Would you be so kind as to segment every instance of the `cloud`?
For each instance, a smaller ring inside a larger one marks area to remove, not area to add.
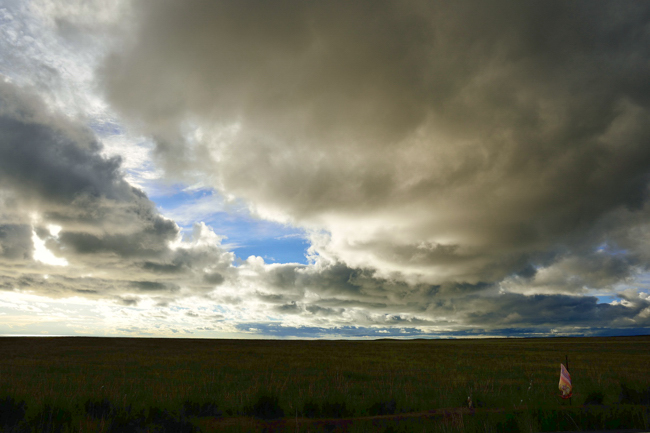
[[[32,257],[33,253],[33,244],[30,239],[32,235],[30,226],[15,224],[5,224],[0,226],[0,256],[4,259],[26,259]]]
[[[102,70],[107,97],[122,114],[157,139],[157,151],[169,173],[200,173],[224,194],[244,198],[259,215],[327,233],[312,236],[312,251],[353,268],[370,269],[386,278],[400,278],[413,284],[491,284],[563,262],[565,273],[587,273],[586,284],[612,284],[644,267],[645,253],[607,269],[567,268],[566,263],[588,257],[601,243],[621,243],[647,222],[647,186],[650,157],[649,87],[646,80],[648,35],[642,30],[649,10],[643,5],[617,6],[584,2],[500,3],[460,2],[436,4],[425,2],[309,2],[249,3],[192,1],[181,3],[171,2],[138,2],[135,26],[127,47],[108,57]]]
[[[144,194],[127,183],[120,172],[120,159],[116,157],[108,159],[99,156],[100,145],[89,131],[60,115],[52,114],[33,96],[7,83],[0,83],[0,97],[3,103],[0,113],[0,135],[2,139],[0,150],[0,183],[5,193],[14,201],[13,212],[36,213],[45,217],[50,224],[56,224],[62,227],[57,239],[67,247],[81,253],[96,252],[108,252],[123,256],[146,254],[155,254],[177,235],[178,229],[174,223],[159,216],[154,207]]]
[[[260,288],[253,297],[247,295],[249,308],[258,300],[270,321],[281,320],[284,326],[296,328],[305,327],[305,331],[314,326],[333,330],[347,326],[380,329],[402,327],[416,329],[423,335],[436,336],[470,332],[465,336],[500,335],[510,329],[531,330],[537,329],[540,334],[549,335],[551,329],[572,335],[577,335],[606,325],[615,329],[632,328],[639,329],[650,326],[650,299],[647,293],[636,289],[620,292],[617,301],[605,303],[587,293],[571,294],[572,287],[562,289],[570,294],[551,292],[546,294],[520,293],[504,289],[501,284],[489,284],[445,283],[441,285],[418,284],[412,285],[400,280],[388,280],[371,270],[350,268],[341,263],[327,263],[322,260],[312,265],[267,265],[250,259],[240,267],[240,283],[255,282]],[[247,322],[259,330],[262,322],[249,319],[239,323],[245,327]]]
[[[166,334],[214,329],[312,337],[337,329],[340,336],[429,335],[477,336],[549,333],[601,333],[600,327],[635,330],[650,326],[648,298],[641,282],[650,262],[648,183],[650,171],[650,86],[647,79],[648,5],[582,2],[424,2],[344,1],[316,2],[144,1],[107,6],[100,2],[61,3],[45,0],[32,3],[30,20],[15,18],[26,10],[16,2],[2,12],[1,73],[11,72],[0,84],[0,289],[55,298],[77,297],[112,302],[116,308],[105,313],[126,332],[153,333],[158,322]],[[175,222],[161,215],[137,184],[162,176],[221,193],[173,208],[168,214],[187,226],[230,203],[246,203],[253,216],[294,226],[309,235],[308,264],[269,264],[255,255],[237,262],[220,235],[201,222],[184,236]],[[604,293],[617,298],[609,304],[598,301]],[[68,266],[52,266],[58,258]]]
[[[119,157],[103,157],[101,144],[92,132],[78,121],[49,108],[32,90],[3,81],[0,85],[0,248],[0,281],[5,290],[27,290],[53,297],[77,296],[111,299],[127,304],[137,303],[134,294],[177,296],[182,289],[189,293],[206,293],[225,281],[231,271],[234,255],[221,248],[219,237],[203,224],[197,224],[189,237],[183,241],[178,225],[158,213],[155,206],[142,191],[126,182]]]

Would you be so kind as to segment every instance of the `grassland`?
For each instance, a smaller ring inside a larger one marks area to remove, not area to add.
[[[81,338],[0,338],[0,429],[7,431],[376,431],[536,431],[637,428],[650,430],[650,337],[623,337],[615,338],[564,338],[540,339],[368,341],[292,341]],[[568,354],[574,389],[571,405],[558,398],[559,366]],[[467,410],[467,396],[473,399],[476,410]]]

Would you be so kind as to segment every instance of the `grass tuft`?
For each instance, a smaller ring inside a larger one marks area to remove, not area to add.
[[[620,383],[621,391],[619,395],[619,402],[623,404],[635,404],[650,405],[650,386],[645,390],[641,391],[630,388],[624,383]]]
[[[309,400],[304,403],[302,411],[302,415],[309,418],[315,418],[319,416],[320,416],[321,411],[320,407],[317,403],[312,400]]]
[[[384,401],[376,403],[371,406],[368,411],[369,415],[374,415],[372,416],[379,415],[379,416],[386,415],[392,415],[396,413],[397,407],[395,400],[390,400],[388,401]]]
[[[210,402],[199,403],[194,401],[186,400],[183,404],[181,414],[186,417],[214,417],[218,418],[223,416],[223,413],[216,403]]]
[[[274,395],[261,395],[252,407],[248,411],[249,414],[257,418],[264,420],[270,420],[282,418],[284,417],[284,411],[280,406],[278,397]]]
[[[112,418],[116,415],[117,411],[116,407],[105,397],[102,401],[88,399],[85,403],[84,406],[86,413],[90,416],[95,419],[108,419]]]
[[[584,405],[602,405],[604,400],[604,396],[602,392],[598,391],[596,391],[588,394],[584,402]]]
[[[0,400],[0,428],[4,431],[18,431],[20,426],[23,425],[26,409],[26,404],[24,401],[18,402],[9,396],[4,399]]]
[[[327,418],[343,418],[347,417],[352,416],[352,412],[348,409],[346,403],[341,401],[336,401],[334,402],[326,402],[322,404],[321,409],[321,416]]]
[[[133,411],[131,406],[129,406],[118,412],[118,414],[113,418],[108,431],[110,433],[138,433],[144,430],[146,423],[146,419],[143,411],[137,412]]]
[[[34,430],[43,433],[60,433],[64,431],[68,431],[71,429],[72,417],[72,413],[68,410],[46,404],[39,413],[36,414],[31,420],[30,424],[33,426]]]
[[[198,431],[196,427],[188,420],[182,416],[180,416],[165,409],[161,409],[156,407],[151,407],[146,420],[146,424],[149,431],[154,431],[162,433],[194,433]]]
[[[505,420],[497,422],[496,427],[497,432],[518,433],[521,431],[519,425],[515,416],[511,414],[505,416]]]

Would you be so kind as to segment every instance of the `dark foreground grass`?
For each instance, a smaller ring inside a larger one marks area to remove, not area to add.
[[[0,431],[120,432],[277,431],[547,431],[603,429],[650,429],[650,337],[622,337],[618,338],[569,338],[520,340],[302,341],[129,339],[87,338],[0,338]],[[568,354],[575,392],[571,404],[558,398],[559,365]],[[471,413],[465,406],[469,395],[477,409]]]

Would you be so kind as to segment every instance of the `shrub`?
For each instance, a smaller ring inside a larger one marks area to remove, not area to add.
[[[323,417],[330,418],[342,418],[350,416],[351,412],[347,408],[345,402],[325,402],[322,406],[321,413]]]
[[[284,417],[284,412],[279,405],[278,396],[262,395],[252,407],[248,411],[251,415],[264,420],[278,419]]]
[[[17,402],[11,397],[7,397],[4,399],[0,400],[0,426],[1,430],[10,432],[15,431],[21,431],[20,427],[23,426],[23,421],[25,416],[26,406],[25,401]]]
[[[192,402],[188,400],[184,402],[183,407],[181,412],[182,416],[211,417],[219,417],[223,416],[223,412],[219,408],[217,404],[212,402],[205,402],[201,404],[196,402]]]
[[[319,416],[320,416],[321,411],[319,405],[313,401],[309,400],[304,403],[302,412],[303,416],[310,418],[315,418]]]
[[[604,396],[602,392],[596,391],[597,392],[592,392],[588,394],[585,400],[584,405],[602,405],[604,400]]]
[[[117,411],[115,407],[107,398],[100,401],[87,400],[84,405],[87,414],[95,419],[107,419],[112,418],[116,415]]]
[[[178,416],[164,409],[152,407],[150,408],[146,423],[148,430],[163,433],[163,432],[174,433],[194,433],[198,431],[196,427],[188,420],[182,416]],[[151,427],[157,427],[152,429]]]
[[[625,404],[637,404],[650,405],[650,388],[644,391],[638,391],[634,389],[628,387],[625,383],[621,383],[621,392],[619,395],[619,402]]]
[[[109,431],[111,433],[141,433],[146,432],[169,433],[195,433],[199,430],[193,424],[182,415],[175,414],[165,409],[154,407],[149,408],[147,416],[145,416],[143,411],[136,413],[132,413],[129,406],[125,411],[121,411],[112,421]]]
[[[520,432],[520,428],[516,419],[514,415],[508,413],[505,420],[498,422],[495,429],[499,432],[518,433]]]
[[[387,415],[391,415],[395,414],[397,407],[396,403],[393,399],[389,401],[379,402],[374,404],[370,407],[368,411],[370,415],[380,415],[378,416]]]
[[[131,406],[129,406],[124,410],[120,411],[113,419],[110,426],[109,433],[139,433],[145,430],[146,419],[142,411],[138,413],[132,413]]]
[[[59,433],[65,430],[71,430],[72,415],[70,411],[59,408],[46,404],[41,411],[32,418],[31,423],[35,430],[42,433]]]

